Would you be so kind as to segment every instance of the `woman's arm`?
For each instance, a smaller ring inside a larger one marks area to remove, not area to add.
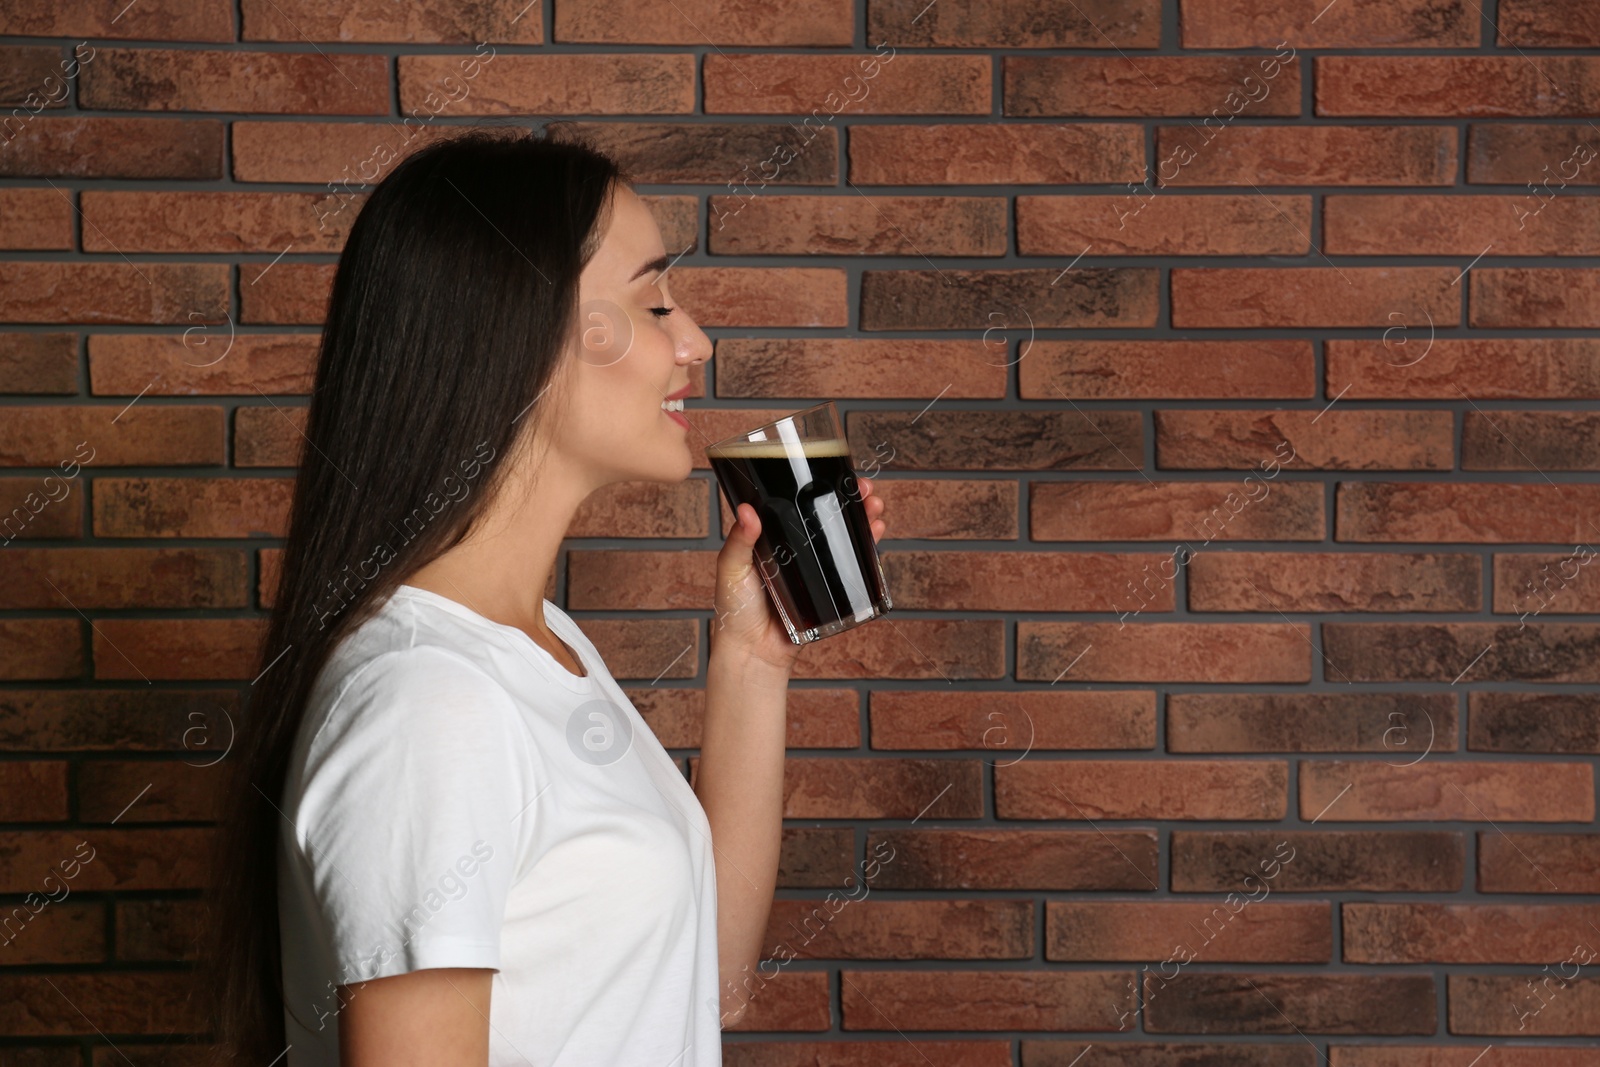
[[[723,646],[714,647],[709,659],[702,740],[695,787],[713,835],[718,908],[718,949],[723,1027],[734,1024],[765,980],[756,972],[764,947],[762,942],[776,885],[782,823],[788,670]]]
[[[723,1028],[738,1022],[749,1002],[773,977],[757,971],[765,947],[762,943],[776,885],[782,827],[787,685],[801,646],[793,645],[763,586],[753,552],[761,531],[760,516],[748,502],[735,508],[735,522],[719,555],[701,747],[695,789],[712,829],[718,902],[718,947]],[[856,479],[875,543],[886,533],[885,505],[869,478]]]
[[[339,1017],[340,1063],[346,1067],[482,1067],[488,1063],[491,983],[494,972],[487,968],[430,968],[339,987],[343,1008]]]

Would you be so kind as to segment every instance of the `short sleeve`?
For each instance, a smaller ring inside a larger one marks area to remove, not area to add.
[[[535,777],[530,737],[513,700],[497,682],[462,657],[443,649],[421,646],[385,653],[362,667],[342,691],[309,748],[295,821],[295,836],[331,941],[337,985],[435,967],[500,967],[500,931],[508,895],[531,834]]]

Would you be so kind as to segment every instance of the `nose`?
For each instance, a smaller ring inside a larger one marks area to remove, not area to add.
[[[679,363],[690,365],[704,363],[711,359],[714,353],[713,341],[695,324],[678,346],[676,355]]]

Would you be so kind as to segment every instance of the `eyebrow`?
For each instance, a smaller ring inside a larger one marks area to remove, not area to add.
[[[668,266],[669,261],[666,255],[662,254],[641,266],[629,279],[629,284],[650,272],[663,270]]]

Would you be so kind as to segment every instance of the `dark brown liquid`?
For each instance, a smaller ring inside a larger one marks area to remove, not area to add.
[[[728,446],[707,456],[733,511],[746,501],[755,508],[763,528],[754,552],[757,564],[782,613],[796,632],[803,633],[891,608],[859,486],[843,440],[804,441],[805,456],[791,456],[780,442],[751,442]]]

